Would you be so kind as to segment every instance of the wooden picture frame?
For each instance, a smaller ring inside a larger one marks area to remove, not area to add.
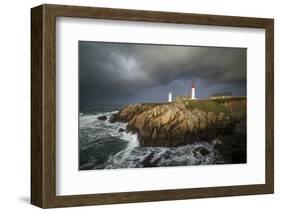
[[[274,19],[239,17],[211,15],[206,15],[164,12],[86,7],[74,6],[52,5],[45,4],[31,9],[31,120],[31,203],[42,208],[108,204],[172,200],[229,196],[263,194],[274,193],[274,188],[274,72]],[[265,29],[266,39],[266,134],[266,143],[265,154],[266,152],[265,184],[200,188],[163,190],[153,191],[142,191],[115,193],[111,193],[61,196],[56,196],[56,79],[56,17],[89,18],[134,21],[186,24],[218,26],[244,27],[251,28],[260,28]]]

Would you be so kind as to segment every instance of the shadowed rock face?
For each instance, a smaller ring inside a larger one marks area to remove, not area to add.
[[[242,99],[244,100],[228,101],[218,103],[228,110],[220,111],[209,111],[200,108],[200,102],[196,103],[199,107],[189,107],[188,103],[178,102],[162,104],[140,104],[130,105],[124,108],[118,113],[111,118],[111,122],[126,122],[128,123],[126,131],[129,132],[137,133],[141,145],[146,146],[165,146],[169,147],[187,144],[202,140],[208,141],[220,135],[228,135],[234,133],[237,129],[241,129],[241,124],[238,128],[237,125],[245,122],[246,116],[246,99]]]

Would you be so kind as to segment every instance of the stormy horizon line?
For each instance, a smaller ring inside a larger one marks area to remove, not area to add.
[[[198,85],[197,98],[206,98],[215,93],[230,92],[235,96],[246,96],[246,90],[247,48],[239,47],[218,47],[186,45],[138,43],[79,41],[79,107],[99,105],[106,105],[138,103],[165,102],[168,98],[168,93],[172,92],[174,97],[186,95],[191,88],[191,83],[194,82]]]

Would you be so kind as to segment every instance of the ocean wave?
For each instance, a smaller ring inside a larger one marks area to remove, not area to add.
[[[193,144],[176,147],[143,147],[139,145],[137,134],[128,133],[125,131],[127,124],[118,122],[114,123],[109,122],[110,117],[119,111],[112,111],[114,112],[99,113],[92,115],[80,115],[80,155],[83,159],[80,163],[80,169],[105,169],[128,168],[158,167],[167,166],[205,165],[223,163],[222,159],[218,152],[214,149],[214,145],[206,142],[197,142]],[[98,120],[99,116],[106,116],[106,120]]]
[[[107,169],[126,168],[133,168],[154,167],[175,166],[198,165],[209,165],[213,164],[224,163],[221,157],[213,147],[213,146],[206,142],[198,142],[192,145],[186,145],[178,147],[169,148],[165,147],[141,147],[137,146],[129,150],[125,150],[110,158],[102,167]],[[206,154],[202,154],[201,150],[205,150]]]
[[[111,111],[113,112],[99,113],[92,115],[87,115],[82,113],[80,114],[79,123],[80,128],[86,128],[84,127],[94,128],[103,124],[107,124],[109,125],[113,124],[109,122],[109,118],[114,114],[118,112],[119,111]],[[106,122],[100,120],[97,118],[101,116],[107,116]]]

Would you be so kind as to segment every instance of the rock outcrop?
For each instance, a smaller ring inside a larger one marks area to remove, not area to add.
[[[221,135],[226,135],[233,134],[238,129],[243,132],[243,123],[245,123],[246,117],[246,99],[216,100],[216,102],[210,100],[203,100],[206,102],[200,102],[200,100],[196,100],[192,102],[177,102],[161,104],[138,104],[130,105],[124,108],[112,117],[110,119],[111,122],[124,122],[128,123],[125,131],[130,132],[137,133],[141,145],[146,146],[167,146],[165,147],[177,146],[191,143],[202,140],[206,141],[211,140]]]
[[[105,116],[100,116],[99,115],[98,120],[107,120],[107,116],[103,115]]]

